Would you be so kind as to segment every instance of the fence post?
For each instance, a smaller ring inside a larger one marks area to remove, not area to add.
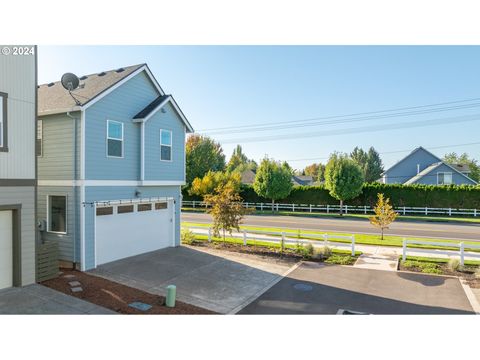
[[[279,205],[277,202],[276,206],[276,210],[278,213],[279,209]]]
[[[295,212],[295,204],[292,204],[292,211]]]
[[[329,213],[329,205],[327,203],[327,213]]]
[[[328,234],[324,233],[323,236],[324,242],[324,246],[327,246],[328,238]]]
[[[449,207],[449,216],[451,216],[452,212],[451,214],[452,210],[451,207],[450,209]]]
[[[312,210],[312,204],[310,204],[309,207],[309,211],[311,214]]]
[[[243,230],[243,243],[245,247],[247,244],[247,237],[246,230]]]
[[[425,215],[428,215],[428,207],[425,207]]]
[[[260,203],[260,210],[263,211],[263,203]]]
[[[195,207],[195,201],[192,201],[193,207],[194,209]]]
[[[460,265],[463,266],[464,264],[464,242],[461,242],[460,245]]]
[[[355,256],[355,235],[352,235],[351,238],[351,246],[352,256]]]
[[[282,232],[281,243],[281,250],[282,254],[284,252],[285,238],[285,232]]]
[[[364,205],[364,214],[367,214],[367,207],[368,206]]]
[[[211,233],[211,228],[208,228],[208,242],[211,242],[212,238]]]
[[[404,238],[403,239],[403,248],[402,261],[405,261],[406,259],[407,244],[407,240]]]
[[[345,214],[348,214],[348,205],[345,205]]]
[[[403,206],[403,214],[405,217],[406,213],[406,208],[407,207]]]
[[[477,215],[477,209],[474,209],[474,217],[478,216]]]

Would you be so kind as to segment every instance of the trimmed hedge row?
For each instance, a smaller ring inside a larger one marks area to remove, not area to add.
[[[480,186],[457,185],[441,186],[415,184],[417,185],[385,184],[376,183],[372,184],[364,184],[362,194],[355,198],[346,202],[344,204],[361,206],[366,205],[373,206],[376,202],[378,193],[382,193],[389,198],[394,206],[448,208],[480,208]],[[277,202],[283,203],[310,204],[323,205],[330,204],[337,204],[338,201],[330,196],[328,191],[322,186],[299,186],[294,187],[290,195],[286,198]],[[271,200],[260,197],[255,193],[252,186],[246,185],[242,185],[240,194],[245,202],[260,202],[269,203]],[[201,200],[201,198],[196,196],[190,196],[184,191],[184,200]]]

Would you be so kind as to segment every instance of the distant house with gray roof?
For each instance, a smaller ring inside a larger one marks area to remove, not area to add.
[[[405,157],[392,166],[383,173],[382,177],[379,181],[386,184],[403,184],[408,185],[417,184],[440,185],[448,185],[452,184],[459,185],[475,185],[478,183],[469,177],[471,171],[467,165],[459,164],[447,164],[438,157],[422,147],[418,147]]]
[[[311,186],[315,184],[315,182],[312,176],[304,175],[293,175],[292,178],[292,182],[294,186]],[[251,185],[254,183],[256,174],[255,170],[249,169],[245,169],[241,174],[241,183],[244,184]]]

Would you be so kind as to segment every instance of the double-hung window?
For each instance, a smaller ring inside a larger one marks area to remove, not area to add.
[[[450,172],[441,172],[437,173],[437,184],[440,185],[449,185],[453,183],[453,174]]]
[[[50,232],[65,234],[67,233],[67,196],[56,196],[48,196],[48,221],[47,230]]]
[[[172,131],[168,130],[161,129],[160,132],[160,160],[163,161],[171,161],[172,159]]]
[[[0,152],[3,151],[5,152],[8,151],[7,140],[8,139],[7,134],[7,100],[8,94],[1,92],[0,93]]]
[[[124,133],[123,124],[124,123],[110,120],[107,120],[107,157],[115,157],[122,158],[123,156],[124,148],[123,144],[124,138]]]

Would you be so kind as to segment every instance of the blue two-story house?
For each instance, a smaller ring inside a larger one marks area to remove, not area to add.
[[[407,185],[417,184],[436,185],[475,185],[478,183],[468,176],[470,172],[468,166],[460,164],[447,164],[434,154],[422,147],[418,147],[383,173],[380,182],[387,184],[397,183]]]
[[[38,105],[39,127],[37,134],[38,178],[38,216],[42,239],[58,241],[60,260],[77,266],[82,270],[93,269],[99,265],[123,258],[167,247],[180,245],[180,220],[181,186],[185,184],[185,135],[193,129],[173,97],[164,92],[146,64],[142,64],[80,77],[80,86],[71,92],[67,91],[59,81],[38,86]]]

